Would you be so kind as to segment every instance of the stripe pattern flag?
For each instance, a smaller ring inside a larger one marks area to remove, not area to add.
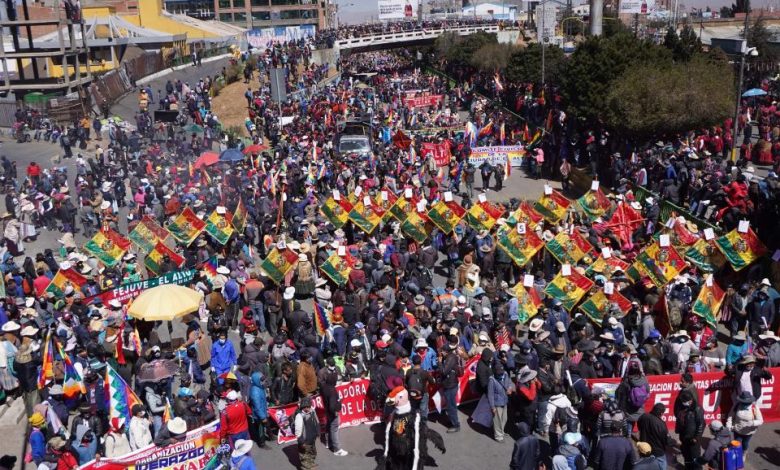
[[[667,229],[663,231],[670,235],[671,244],[676,247],[686,247],[695,244],[700,238],[698,235],[692,232],[687,228],[686,223],[675,219],[672,229]],[[660,237],[661,232],[656,232],[656,238]]]
[[[136,405],[143,405],[141,401],[120,375],[114,370],[110,364],[106,364],[106,370],[104,380],[104,384],[106,396],[109,403],[109,421],[114,418],[124,419],[126,423],[130,420],[132,407]]]
[[[618,270],[626,273],[629,268],[629,263],[615,256],[611,256],[608,258],[604,258],[603,255],[598,257],[596,261],[587,267],[585,273],[589,277],[594,276],[597,274],[601,274],[609,279]]]
[[[525,234],[521,234],[516,230],[506,230],[499,234],[497,243],[518,266],[522,267],[540,250],[544,247],[544,242],[537,236],[535,232],[527,230]]]
[[[427,214],[429,219],[446,234],[451,233],[456,225],[458,224],[465,215],[466,212],[464,208],[454,201],[448,201],[440,200],[430,208]]]
[[[234,211],[226,216],[229,221],[238,233],[243,233],[246,226],[247,221],[248,217],[248,212],[244,204],[242,199],[240,199]]]
[[[402,232],[414,240],[418,243],[422,243],[427,239],[431,232],[432,228],[432,224],[427,215],[416,210],[411,210],[407,213],[407,217],[401,223],[401,227]]]
[[[145,258],[144,264],[147,269],[156,275],[160,275],[162,271],[162,266],[166,256],[179,268],[184,264],[185,259],[180,255],[161,242],[158,242],[155,247]]]
[[[751,228],[745,234],[735,229],[723,236],[716,239],[715,243],[729,262],[735,271],[739,271],[752,263],[767,253],[767,248],[758,238]]]
[[[584,257],[594,251],[593,247],[582,235],[578,230],[574,230],[571,234],[564,232],[558,234],[546,244],[546,247],[557,260],[563,264],[576,264]]]
[[[725,265],[726,259],[722,252],[718,249],[714,239],[710,241],[699,239],[684,252],[683,256],[700,270],[709,273],[717,271]]]
[[[131,246],[131,242],[110,229],[105,229],[100,231],[89,241],[85,245],[85,249],[103,263],[107,267],[113,267],[124,255]]]
[[[352,209],[352,203],[347,200],[343,199],[336,200],[331,196],[320,206],[320,210],[323,214],[335,228],[341,228],[349,219],[349,215]]]
[[[335,252],[320,266],[320,270],[339,286],[343,286],[347,281],[354,265],[354,260],[348,255],[341,257]]]
[[[666,247],[661,247],[659,242],[654,242],[638,255],[636,259],[635,264],[642,274],[648,276],[655,286],[660,289],[680,273],[685,267],[685,262],[679,254],[672,246]]]
[[[540,199],[535,202],[534,207],[545,219],[552,223],[556,223],[564,217],[571,203],[566,197],[556,190],[553,190],[551,194],[548,195],[544,194]]]
[[[369,201],[365,201],[361,199],[354,205],[349,213],[349,219],[359,228],[367,234],[372,233],[381,222],[384,213],[369,197]],[[367,206],[365,202],[368,202]]]
[[[278,247],[274,247],[268,255],[260,264],[260,268],[276,283],[281,285],[286,275],[293,267],[297,263],[298,255],[292,250],[285,248],[280,250]]]
[[[529,201],[522,201],[519,206],[506,222],[509,224],[524,223],[528,229],[535,230],[544,219],[544,218],[533,206]]]
[[[144,216],[141,220],[128,235],[129,240],[135,244],[139,249],[147,253],[151,252],[158,241],[165,242],[170,236],[170,232],[158,224],[155,220],[148,216]]]
[[[631,308],[631,301],[615,290],[610,296],[600,290],[592,295],[581,304],[579,308],[582,312],[592,320],[596,325],[600,327],[605,316],[607,315],[619,318],[623,317]]]
[[[416,206],[420,199],[416,195],[409,198],[404,196],[397,198],[396,203],[389,210],[390,214],[394,217],[400,222],[404,222],[407,218],[408,214],[416,210]]]
[[[65,288],[69,285],[73,287],[75,291],[80,292],[82,287],[87,283],[87,279],[73,269],[69,269],[61,270],[60,268],[45,290],[45,292],[54,294],[55,298],[63,298]]]
[[[486,230],[490,231],[496,223],[499,218],[503,215],[504,211],[503,207],[494,205],[487,201],[482,202],[478,202],[471,206],[471,207],[466,214],[465,219],[470,226],[476,230]]]
[[[207,260],[204,264],[202,268],[202,272],[207,279],[207,280],[211,281],[216,278],[217,274],[218,262],[216,256],[213,256]]]
[[[205,227],[205,231],[221,245],[225,245],[235,231],[232,225],[230,224],[225,215],[219,214],[215,209],[209,216],[206,221]]]
[[[693,313],[700,316],[709,324],[715,328],[719,319],[720,308],[725,298],[725,292],[713,280],[711,285],[704,284],[692,308]]]
[[[584,195],[577,199],[577,203],[591,220],[595,220],[596,218],[603,217],[612,209],[612,203],[600,189],[594,190],[596,191],[591,190],[585,193]]]
[[[398,199],[398,197],[391,191],[387,189],[382,190],[377,192],[375,197],[374,204],[383,214],[383,221],[387,221],[390,216],[392,216],[390,209],[394,207]]]
[[[538,313],[538,309],[542,306],[542,301],[540,295],[535,288],[526,289],[521,281],[512,288],[510,294],[513,295],[518,301],[517,310],[518,318],[521,323],[526,323],[527,321]]]
[[[561,272],[547,285],[544,291],[546,295],[561,301],[564,308],[570,311],[593,286],[594,282],[589,279],[575,270],[572,270],[570,276],[564,276]]]
[[[38,374],[37,388],[41,389],[45,388],[47,383],[54,380],[54,354],[52,342],[52,330],[49,330],[44,344],[44,348],[42,358],[42,364]]]
[[[185,246],[189,246],[205,228],[206,223],[202,220],[193,212],[191,208],[186,207],[174,220],[167,228],[173,237]]]
[[[80,393],[86,395],[86,389],[82,378],[76,369],[71,359],[64,350],[59,342],[53,339],[53,343],[57,346],[59,356],[60,356],[63,363],[63,395],[66,400],[71,400],[77,398]]]
[[[322,306],[318,302],[314,302],[314,320],[316,331],[319,336],[325,336],[327,331],[330,326],[330,316],[328,311]]]

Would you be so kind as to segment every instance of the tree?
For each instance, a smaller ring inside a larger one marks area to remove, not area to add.
[[[521,83],[541,83],[541,65],[542,47],[537,43],[532,43],[526,48],[515,50],[509,60],[507,67],[507,77],[509,81]],[[556,46],[545,46],[545,82],[550,83],[560,83],[560,77],[564,74],[566,57],[562,49]]]
[[[462,37],[458,34],[454,32],[445,32],[435,39],[435,46],[438,53],[443,57],[448,58],[451,54],[453,49],[462,41]]]
[[[757,60],[764,62],[776,62],[777,56],[775,49],[771,46],[772,34],[766,27],[765,22],[762,16],[759,16],[753,25],[748,30],[747,42],[749,47],[756,47],[759,53]]]
[[[694,55],[703,52],[702,43],[691,26],[685,25],[678,36],[675,28],[669,28],[665,37],[663,45],[672,52],[673,59],[676,61],[686,62],[690,60]]]
[[[507,66],[509,61],[517,47],[511,44],[491,43],[481,46],[472,56],[470,62],[473,66],[482,71],[489,72],[494,72],[504,70]]]
[[[731,8],[727,6],[723,6],[720,10],[720,17],[723,18],[730,18],[734,16]]]
[[[453,33],[448,33],[437,38],[436,43],[437,49],[446,57],[448,61],[465,65],[471,63],[471,59],[478,50],[485,45],[498,43],[497,38],[495,34],[480,31],[466,36],[459,36]]]
[[[704,56],[697,55],[688,62],[656,64],[647,62],[627,68],[613,83],[605,97],[606,109],[604,114],[607,125],[618,132],[635,137],[649,139],[713,125],[728,117],[733,110],[734,82],[732,68],[726,63],[715,62]]]

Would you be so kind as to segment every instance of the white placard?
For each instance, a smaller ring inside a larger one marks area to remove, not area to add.
[[[572,272],[570,264],[564,264],[563,263],[561,272],[563,276],[570,276]]]
[[[452,192],[448,191],[444,193],[444,200],[445,202],[449,202],[453,201],[453,196]]]
[[[525,274],[524,276],[523,283],[524,287],[529,287],[529,288],[533,287],[534,283],[534,276],[529,274]]]
[[[404,190],[404,194],[405,198],[410,199],[413,197],[413,192],[412,188],[407,188]]]
[[[603,258],[608,259],[611,257],[611,251],[609,247],[603,247],[602,250],[602,254]]]
[[[714,230],[711,228],[705,228],[703,232],[704,234],[705,240],[709,241],[715,238]]]
[[[670,229],[674,228],[674,227],[676,223],[676,218],[674,217],[670,217],[667,221],[665,225],[666,227]]]
[[[384,191],[381,191],[381,199],[384,201],[388,201],[389,197],[388,198],[388,193],[386,190],[382,190]]]
[[[362,193],[362,187],[360,186],[356,186],[354,192],[355,195],[359,197]]]
[[[594,180],[591,184],[591,191],[597,191],[599,188],[599,182],[598,180]]]
[[[738,232],[743,233],[748,233],[750,224],[749,221],[745,220],[740,220],[738,226]]]
[[[346,254],[346,247],[342,245],[340,245],[337,250],[338,255],[341,256],[345,256]]]
[[[612,282],[606,282],[604,286],[604,293],[607,295],[612,295],[614,292],[614,283]]]
[[[341,199],[340,192],[339,190],[333,190],[333,196],[334,200],[338,201]]]
[[[478,195],[478,201],[481,203],[485,203],[487,200],[487,198],[485,194],[483,193]]]
[[[285,201],[286,203],[287,199],[287,193],[285,193],[287,192],[283,193],[282,197],[283,201]]]
[[[547,195],[551,195],[553,191],[553,188],[550,186],[545,184],[544,187],[544,194]]]
[[[365,196],[363,199],[363,203],[365,207],[367,207],[371,206],[371,199],[369,196]]]
[[[417,211],[421,213],[424,213],[426,209],[426,205],[424,201],[421,201],[417,203]]]
[[[670,236],[667,234],[661,234],[659,238],[659,242],[661,247],[669,247],[670,245]]]
[[[518,223],[517,226],[517,232],[520,234],[525,234],[527,230],[526,225],[525,223]]]
[[[277,244],[277,249],[281,250],[286,249],[286,244],[284,240],[282,239],[281,238]]]
[[[712,287],[713,285],[713,277],[711,274],[706,277],[706,281],[705,282],[707,287]]]

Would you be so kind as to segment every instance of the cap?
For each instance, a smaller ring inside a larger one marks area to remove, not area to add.
[[[637,448],[638,452],[642,455],[647,455],[651,453],[652,452],[652,448],[650,444],[646,442],[638,442],[637,444]]]

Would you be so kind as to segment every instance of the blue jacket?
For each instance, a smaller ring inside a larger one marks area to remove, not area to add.
[[[438,361],[436,352],[432,348],[428,347],[425,356],[421,361],[421,368],[427,371],[431,371],[435,370],[438,366]],[[413,359],[414,357],[419,355],[416,350],[412,350],[411,358]]]
[[[224,345],[223,345],[218,341],[213,343],[211,354],[212,357],[211,364],[215,369],[218,374],[229,371],[237,362],[236,355],[233,345],[230,341],[226,341]]]
[[[46,438],[43,432],[38,429],[33,429],[30,435],[29,441],[31,450],[31,455],[33,460],[36,464],[40,464],[45,459],[46,455]]]
[[[747,343],[742,343],[744,344],[738,346],[732,343],[728,345],[726,353],[726,364],[731,365],[735,364],[748,352],[748,348]]]
[[[237,281],[231,278],[225,284],[223,290],[223,295],[227,303],[231,304],[237,301],[240,295],[239,287]]]
[[[268,408],[266,391],[263,382],[263,373],[256,371],[251,374],[251,386],[249,394],[251,408],[252,408],[254,418],[261,420],[268,419]]]
[[[248,454],[243,456],[237,457],[231,457],[231,463],[230,468],[233,468],[237,470],[256,470],[253,460],[251,455]]]
[[[488,384],[487,397],[491,408],[507,406],[508,400],[508,396],[507,392],[512,385],[512,384],[506,373],[498,380],[495,375],[491,376]]]

